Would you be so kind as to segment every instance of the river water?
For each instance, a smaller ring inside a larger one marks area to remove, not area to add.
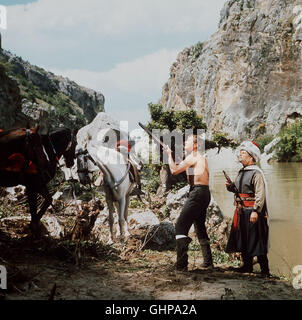
[[[260,165],[265,175],[268,185],[268,202],[270,221],[270,250],[268,255],[270,267],[272,273],[289,277],[293,277],[292,270],[295,265],[302,265],[302,163],[281,163],[269,164],[265,161],[261,161]],[[233,194],[227,191],[225,187],[225,179],[222,170],[225,170],[234,181],[238,171],[242,167],[231,150],[225,149],[217,155],[217,150],[211,150],[207,156],[209,164],[210,174],[210,186],[211,192],[225,216],[232,217],[234,212],[233,199]]]

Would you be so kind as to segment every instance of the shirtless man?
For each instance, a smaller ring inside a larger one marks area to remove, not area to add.
[[[198,150],[197,135],[192,134],[187,139],[185,143],[185,150],[188,155],[181,163],[176,164],[173,159],[171,149],[167,146],[163,149],[167,152],[170,170],[173,175],[186,171],[190,188],[189,196],[178,218],[175,226],[176,232],[177,258],[176,269],[182,271],[186,271],[188,264],[188,257],[187,253],[189,243],[193,240],[187,235],[193,223],[194,223],[195,231],[201,246],[204,261],[201,267],[206,268],[213,268],[213,263],[209,240],[206,230],[205,224],[207,208],[210,202],[211,195],[209,189],[209,172],[207,160],[204,158]]]

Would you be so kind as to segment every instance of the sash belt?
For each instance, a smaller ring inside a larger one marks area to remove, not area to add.
[[[233,222],[233,226],[236,231],[237,228],[237,230],[239,229],[240,221],[240,217],[241,209],[240,205],[243,207],[254,207],[255,199],[254,194],[246,194],[240,193],[239,195],[242,201],[241,205],[240,203],[237,199],[236,204],[237,202],[236,208],[234,213]]]
[[[240,198],[241,198],[243,203],[243,207],[253,207],[255,202],[255,199],[253,194],[245,194],[241,193],[243,194],[239,194]]]

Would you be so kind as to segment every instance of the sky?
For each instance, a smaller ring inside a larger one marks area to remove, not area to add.
[[[129,130],[136,128],[138,121],[145,123],[149,120],[148,103],[157,103],[161,97],[162,87],[169,78],[170,68],[180,51],[201,41],[208,40],[211,35],[217,31],[221,10],[226,0],[78,0],[27,0],[11,1],[0,0],[0,4],[7,7],[7,30],[1,30],[3,48],[40,67],[71,79],[79,84],[100,92],[105,96],[105,111],[118,120],[129,121]]]

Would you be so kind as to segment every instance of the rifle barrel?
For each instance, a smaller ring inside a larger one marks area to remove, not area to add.
[[[153,135],[151,131],[149,129],[139,122],[140,127],[141,127],[146,131],[149,136],[163,147],[165,147],[165,146],[157,137]]]

